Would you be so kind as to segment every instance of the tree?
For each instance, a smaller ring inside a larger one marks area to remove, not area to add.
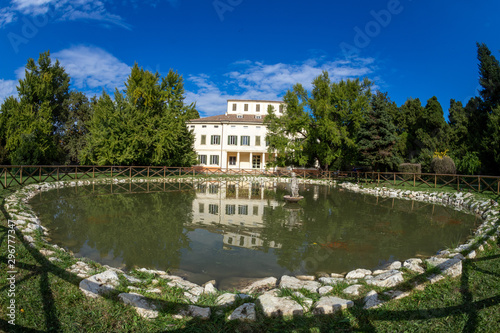
[[[184,105],[184,90],[182,77],[171,69],[166,77],[161,78],[158,73],[154,74],[139,67],[135,64],[127,80],[124,92],[115,91],[114,102],[106,92],[96,102],[95,109],[89,122],[89,134],[87,145],[80,156],[83,162],[101,165],[109,164],[118,165],[149,165],[188,166],[195,163],[196,155],[193,149],[194,137],[187,128],[185,123],[189,118],[196,117],[197,113],[194,104]]]
[[[323,73],[313,80],[313,88],[310,96],[301,84],[296,84],[291,91],[287,91],[284,97],[286,108],[282,117],[269,111],[265,121],[268,127],[269,151],[278,153],[277,165],[313,165],[317,164],[326,171],[330,166],[339,167],[342,162],[347,163],[353,159],[352,153],[355,149],[355,139],[369,109],[370,89],[371,83],[368,79],[360,80],[359,79],[343,81],[336,83],[331,81],[327,72]]]
[[[398,138],[396,134],[396,128],[392,119],[390,109],[397,109],[397,106],[388,98],[387,93],[378,92],[372,97],[371,104],[371,109],[368,114],[366,121],[361,127],[358,137],[358,148],[360,155],[360,161],[362,165],[371,166],[376,170],[392,170],[397,169],[398,165],[402,162],[401,158],[397,155],[397,146]]]
[[[69,94],[69,75],[65,73],[64,69],[57,60],[53,65],[50,56],[50,52],[40,53],[38,64],[32,59],[28,60],[25,72],[25,78],[20,80],[17,88],[20,98],[8,97],[1,106],[2,130],[3,141],[5,142],[5,149],[9,153],[11,164],[51,164],[59,158],[60,149],[59,145],[60,137],[59,129],[64,113],[63,105]]]
[[[75,91],[71,91],[68,97],[63,104],[65,111],[65,117],[61,119],[61,142],[65,157],[65,163],[70,164],[80,164],[79,155],[81,150],[85,147],[87,138],[88,130],[87,126],[91,118],[94,106],[96,102],[95,100],[89,101],[86,95],[81,92]]]

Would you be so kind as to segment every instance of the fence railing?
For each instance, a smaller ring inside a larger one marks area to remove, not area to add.
[[[290,177],[293,171],[299,179],[324,179],[341,181],[345,180],[368,184],[403,186],[418,188],[451,188],[459,190],[478,192],[488,192],[500,195],[500,176],[483,176],[439,174],[383,172],[327,171],[304,169],[253,170],[235,169],[223,170],[215,168],[185,167],[139,166],[0,166],[0,183],[3,189],[13,186],[52,181],[103,178],[130,178],[143,177],[147,178],[158,177],[209,177],[213,176],[224,177],[259,176]]]

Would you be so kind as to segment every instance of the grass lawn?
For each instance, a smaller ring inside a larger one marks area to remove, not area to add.
[[[160,284],[166,292],[159,295],[147,294],[163,305],[158,318],[151,320],[142,319],[132,308],[118,301],[117,292],[97,299],[86,298],[77,287],[81,279],[65,270],[75,262],[68,254],[61,252],[57,255],[60,261],[51,262],[37,250],[29,247],[20,234],[15,237],[16,276],[15,291],[16,312],[15,327],[9,324],[8,312],[10,285],[7,279],[8,263],[8,226],[6,214],[2,204],[0,219],[1,274],[0,279],[0,330],[8,332],[156,332],[168,331],[181,332],[392,332],[500,332],[500,239],[490,242],[476,259],[468,259],[463,262],[463,275],[458,278],[447,278],[435,284],[427,284],[423,291],[414,290],[409,297],[389,302],[376,309],[363,310],[363,299],[354,299],[355,306],[336,315],[320,317],[307,314],[302,317],[276,318],[268,319],[258,312],[258,321],[254,323],[229,322],[225,319],[237,304],[229,309],[219,309],[215,304],[215,296],[207,296],[200,300],[201,305],[212,307],[212,317],[209,321],[178,319],[172,318],[183,304],[179,301],[180,291]],[[16,188],[0,190],[0,200],[11,194]],[[422,278],[409,276],[414,280]]]

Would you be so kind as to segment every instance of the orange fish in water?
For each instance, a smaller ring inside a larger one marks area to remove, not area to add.
[[[325,248],[338,249],[342,249],[347,250],[348,248],[348,246],[346,242],[326,242],[328,243],[318,244],[322,247]]]

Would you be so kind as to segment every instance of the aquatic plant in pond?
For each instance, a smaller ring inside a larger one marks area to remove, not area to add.
[[[464,240],[475,226],[475,217],[441,206],[417,202],[375,197],[340,191],[331,187],[315,185],[301,186],[300,191],[305,199],[291,207],[284,202],[283,195],[291,192],[288,184],[229,182],[162,184],[155,187],[151,184],[100,185],[60,189],[42,193],[30,202],[44,224],[49,228],[52,241],[71,250],[78,256],[84,256],[99,262],[119,267],[131,268],[136,266],[163,269],[186,275],[194,282],[204,282],[215,278],[222,287],[230,287],[243,278],[272,276],[280,276],[287,273],[300,274],[313,274],[319,272],[342,272],[361,267],[373,269],[387,261],[432,255],[438,250]]]

